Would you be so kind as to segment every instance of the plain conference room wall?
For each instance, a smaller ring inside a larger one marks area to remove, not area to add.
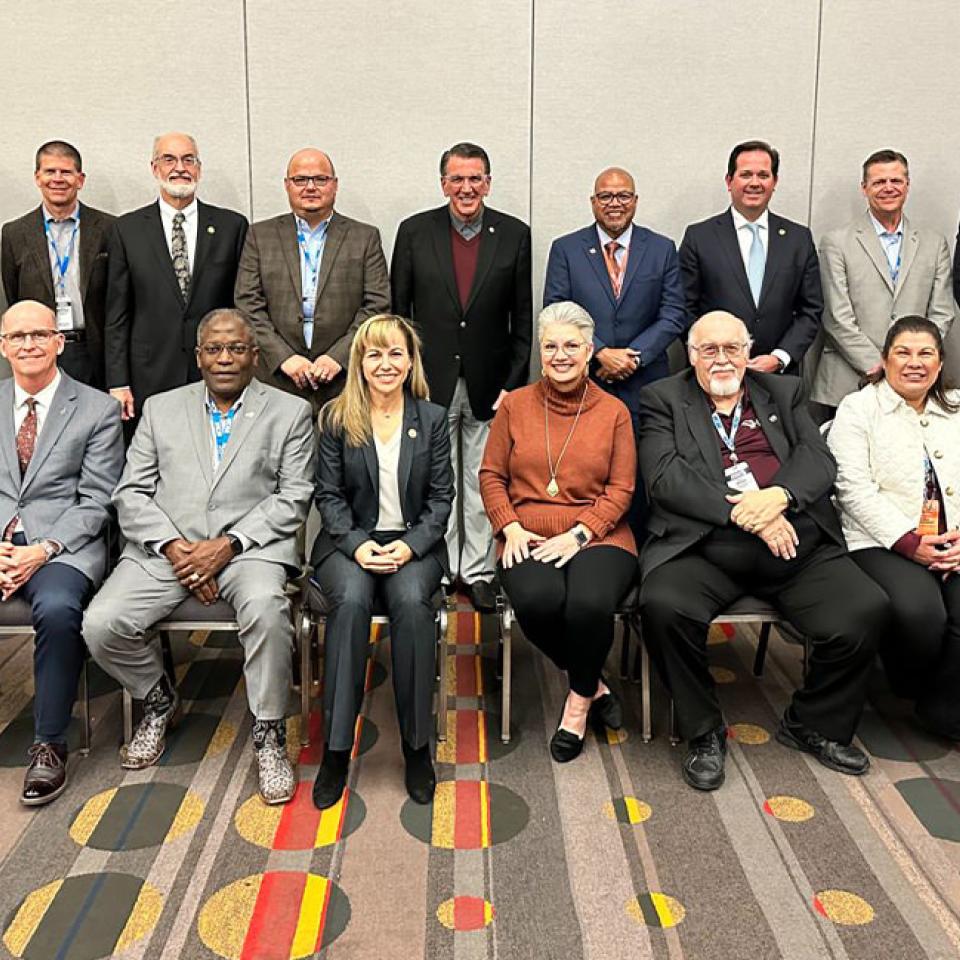
[[[169,128],[195,133],[205,162],[201,197],[259,219],[287,210],[281,179],[288,155],[309,143],[330,150],[340,175],[338,210],[380,226],[388,258],[399,219],[441,202],[436,162],[442,149],[458,139],[473,139],[489,148],[494,174],[491,204],[532,222],[535,302],[539,306],[547,252],[554,237],[590,222],[589,196],[595,174],[609,164],[623,164],[636,174],[640,196],[637,220],[679,242],[684,226],[725,208],[724,166],[729,149],[737,140],[760,135],[780,147],[783,158],[775,211],[813,226],[816,236],[861,211],[858,164],[873,148],[889,145],[903,149],[911,159],[913,190],[907,213],[915,220],[953,236],[960,200],[951,189],[960,137],[955,63],[960,17],[956,0],[917,0],[908,6],[884,0],[781,0],[678,3],[673,0],[525,0],[494,0],[482,6],[456,1],[322,3],[310,0],[214,0],[202,6],[182,0],[157,4],[66,0],[57,6],[58,35],[52,36],[49,10],[20,4],[1,37],[8,136],[0,143],[0,219],[6,221],[37,205],[32,153],[42,140],[63,136],[82,149],[88,178],[82,198],[113,213],[134,209],[155,196],[148,165],[152,137]],[[48,55],[54,40],[64,60]]]

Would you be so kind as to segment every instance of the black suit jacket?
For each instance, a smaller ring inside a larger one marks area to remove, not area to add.
[[[754,303],[739,247],[732,215],[729,210],[688,227],[678,250],[689,324],[711,310],[725,310],[742,319],[754,340],[753,355],[768,354],[778,347],[792,357],[789,372],[793,373],[821,327],[823,304],[818,257],[809,228],[769,213],[768,226],[769,246],[759,305]]]
[[[82,299],[85,329],[85,342],[68,342],[59,361],[60,367],[76,380],[102,389],[104,385],[104,333],[109,234],[115,218],[111,215],[80,203],[79,257],[79,285]],[[4,224],[0,237],[0,260],[4,292],[9,306],[24,300],[35,300],[55,310],[55,292],[41,205],[22,217]]]
[[[471,408],[478,420],[489,420],[493,415],[492,406],[502,389],[510,390],[525,384],[528,378],[532,319],[531,253],[530,228],[518,219],[490,208],[484,209],[476,273],[465,310],[461,303],[454,274],[449,207],[445,206],[410,217],[399,225],[390,269],[393,311],[413,321],[423,341],[423,359],[433,401],[448,407],[459,376],[465,377]]]
[[[640,395],[639,465],[647,487],[650,506],[647,527],[650,534],[640,557],[643,575],[694,545],[715,528],[729,524],[732,506],[725,498],[731,491],[725,483],[718,435],[711,419],[711,405],[692,368],[647,386]],[[799,378],[747,371],[745,379],[754,411],[770,444],[781,465],[772,483],[787,488],[797,500],[797,509],[809,515],[840,554],[845,547],[837,515],[829,499],[836,474],[836,464],[820,432],[809,415]]]
[[[185,303],[175,276],[157,202],[117,218],[111,237],[106,320],[106,387],[131,387],[138,413],[147,397],[200,379],[194,352],[198,322],[209,310],[234,306],[234,283],[248,223],[241,214],[199,202],[197,239],[189,298]]]
[[[398,484],[406,532],[402,537],[417,558],[434,554],[447,576],[449,571],[444,537],[454,495],[454,488],[446,410],[438,405],[405,394],[405,398],[398,468]],[[312,548],[311,565],[316,569],[329,554],[338,549],[352,559],[356,550],[376,528],[379,512],[379,464],[373,439],[360,448],[351,446],[342,433],[325,428],[321,431],[316,475],[315,502],[322,519],[322,528]]]

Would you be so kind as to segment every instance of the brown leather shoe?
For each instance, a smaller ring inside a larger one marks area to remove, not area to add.
[[[25,775],[23,790],[21,796],[21,803],[28,806],[38,806],[51,802],[65,790],[67,784],[66,767],[68,752],[64,745],[42,742],[32,745],[28,750],[30,762]]]

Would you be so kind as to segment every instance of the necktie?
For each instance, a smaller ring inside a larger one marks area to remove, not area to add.
[[[747,272],[748,280],[755,305],[759,303],[765,267],[765,251],[759,234],[760,226],[755,223],[745,224],[753,236],[749,252]]]
[[[35,449],[37,434],[37,428],[36,399],[31,397],[26,400],[28,411],[17,433],[16,440],[17,455],[22,479],[25,475]],[[19,514],[15,514],[4,529],[2,539],[7,542],[12,538],[19,521]]]
[[[604,257],[608,273],[615,297],[619,298],[622,285],[622,267],[618,262],[616,256],[617,251],[621,246],[617,241],[611,240],[604,245]]]
[[[172,241],[172,257],[174,270],[179,287],[184,300],[188,300],[191,280],[185,233],[183,225],[185,218],[183,212],[177,212],[173,218]]]

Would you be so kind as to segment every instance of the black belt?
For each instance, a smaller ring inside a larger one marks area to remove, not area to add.
[[[86,330],[77,330],[75,331],[64,331],[63,334],[66,342],[82,343],[86,341]]]

